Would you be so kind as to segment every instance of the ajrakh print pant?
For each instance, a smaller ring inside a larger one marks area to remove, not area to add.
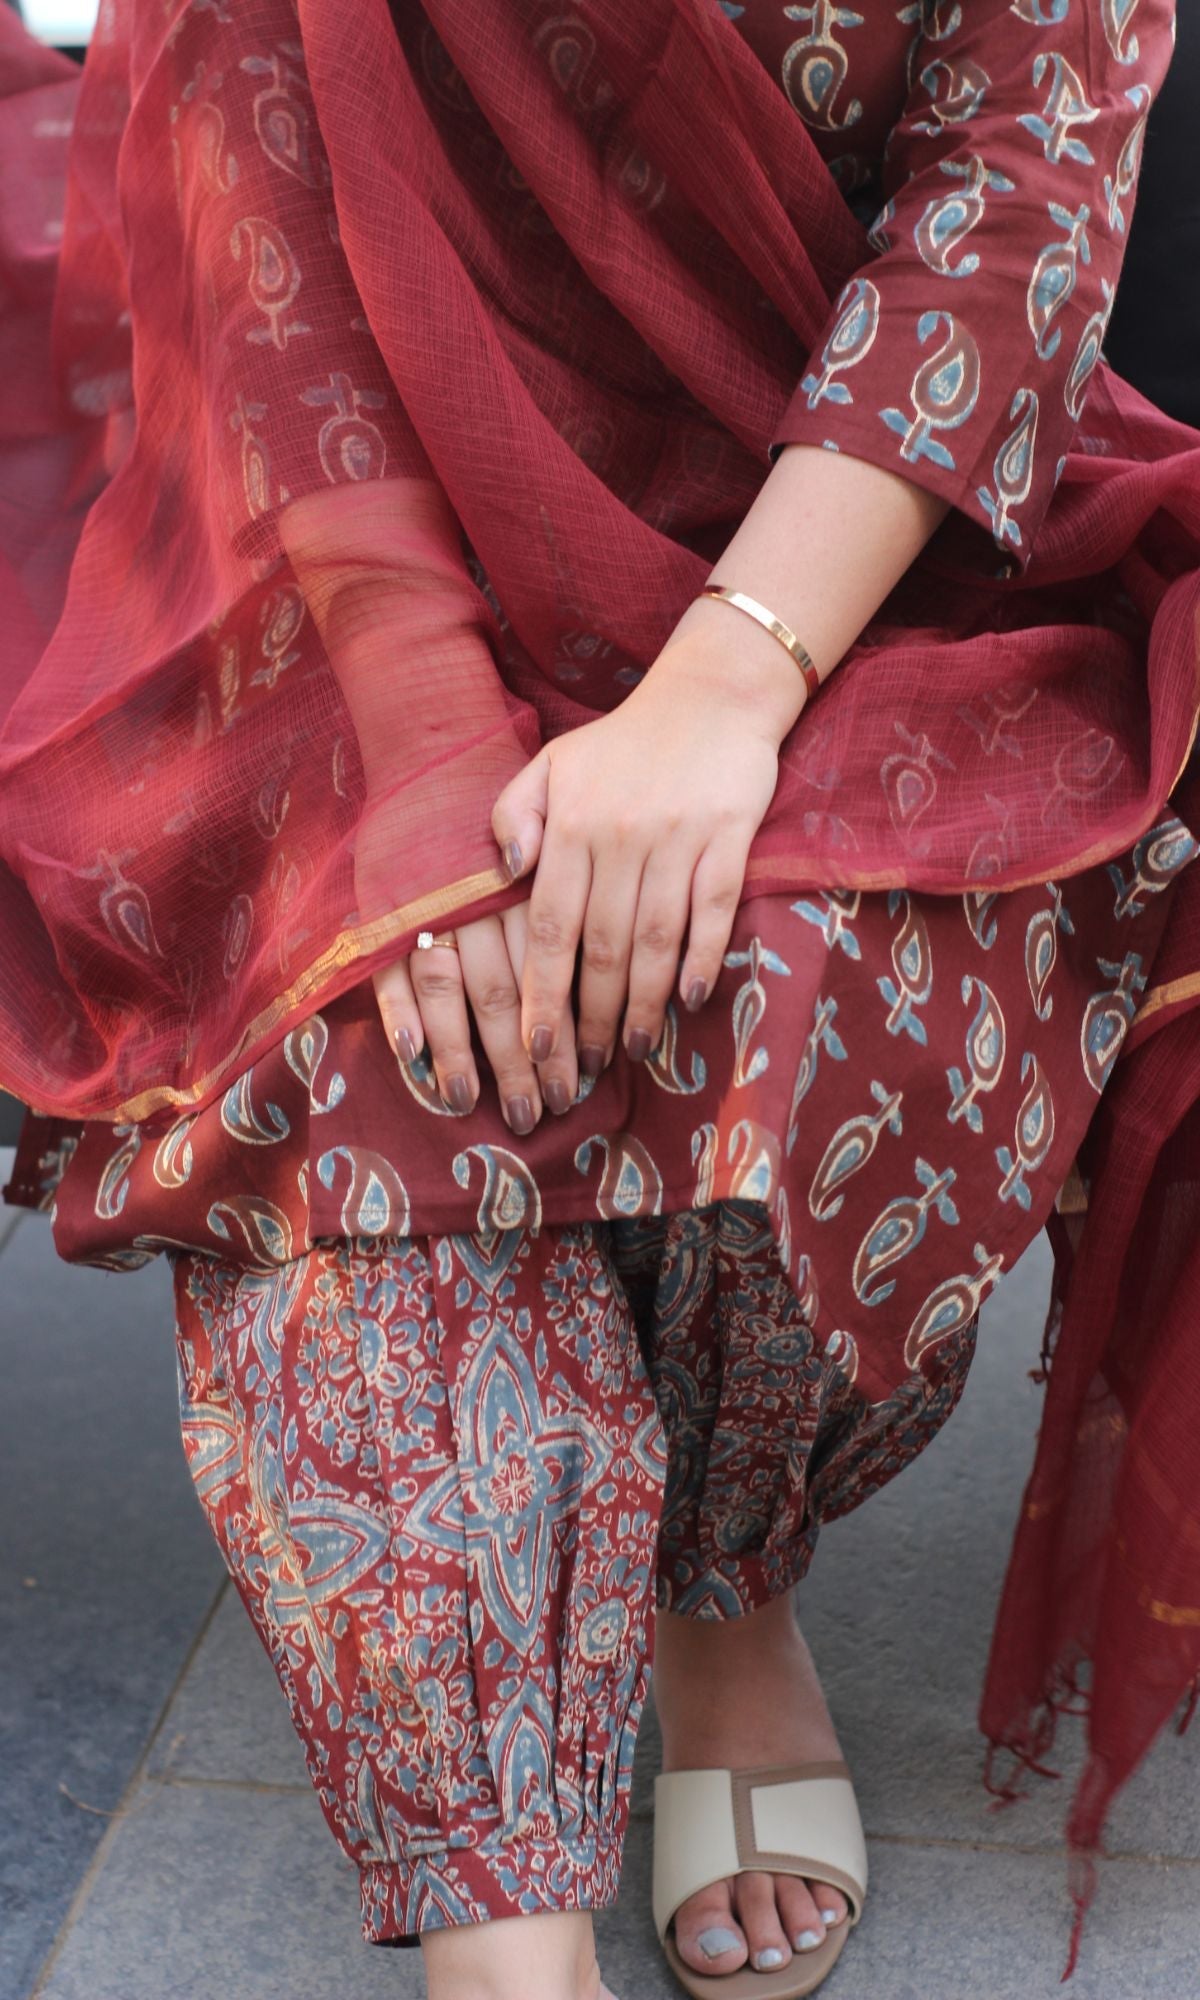
[[[805,1573],[821,1520],[849,1510],[915,1457],[958,1401],[973,1347],[974,1322],[957,1335],[934,1384],[916,1372],[888,1402],[872,1406],[814,1341],[780,1265],[764,1210],[732,1201],[667,1217],[449,1236],[328,1238],[297,1260],[261,1273],[192,1251],[173,1255],[183,1433],[191,1474],[226,1563],[278,1674],[330,1829],[360,1870],[364,1936],[394,1943],[429,1928],[541,1910],[602,1907],[615,1901],[637,1730],[647,1688],[654,1604],[697,1617],[738,1616],[784,1591]]]

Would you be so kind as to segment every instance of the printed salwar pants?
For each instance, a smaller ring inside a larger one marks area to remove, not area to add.
[[[465,1122],[443,1104],[427,1064],[400,1065],[362,982],[289,1034],[214,1101],[152,1130],[91,1124],[58,1145],[57,1192],[31,1144],[22,1182],[39,1206],[53,1200],[60,1253],[122,1269],[165,1250],[174,1265],[185,1441],[200,1500],[283,1685],[330,1828],[361,1871],[366,1936],[387,1943],[438,1925],[613,1900],[657,1603],[692,1617],[733,1617],[781,1594],[805,1572],[822,1521],[853,1507],[915,1457],[960,1395],[981,1301],[1037,1234],[1067,1178],[1150,979],[1174,881],[1198,852],[1193,834],[1169,813],[1120,860],[1002,894],[831,891],[743,902],[715,993],[697,1015],[671,1008],[658,1052],[581,1082],[576,1107],[520,1141],[503,1123],[493,1089]]]
[[[958,1401],[973,1347],[975,1319],[957,1331],[934,1374],[916,1369],[887,1402],[869,1406],[831,1350],[817,1349],[761,1206],[733,1201],[667,1216],[433,1237],[333,1237],[274,1270],[258,1272],[194,1251],[173,1255],[183,1436],[194,1484],[232,1576],[279,1676],[329,1828],[360,1871],[364,1935],[374,1943],[410,1942],[422,1929],[542,1910],[602,1907],[615,1901],[637,1730],[647,1690],[654,1604],[697,1617],[739,1615],[783,1592],[806,1572],[821,1520],[850,1509],[914,1458]]]

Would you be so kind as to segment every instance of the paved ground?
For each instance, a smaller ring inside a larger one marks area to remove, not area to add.
[[[274,1677],[209,1545],[177,1444],[168,1288],[162,1262],[131,1278],[70,1269],[55,1260],[45,1219],[0,1220],[0,1484],[0,1744],[6,1809],[0,1831],[0,2000],[416,2000],[423,1990],[417,1954],[372,1952],[359,1942],[354,1879],[324,1829]],[[805,1592],[804,1615],[856,1776],[872,1857],[870,1913],[824,1993],[832,2000],[1047,2000],[1058,1991],[1069,1914],[1058,1831],[1064,1787],[1050,1786],[1011,1813],[991,1813],[980,1785],[974,1710],[1010,1528],[1031,1452],[1040,1392],[1026,1378],[1036,1350],[1047,1260],[1038,1249],[1007,1280],[986,1310],[980,1353],[961,1411],[917,1465],[855,1517],[828,1529]],[[1200,1736],[1166,1741],[1121,1803],[1071,2000],[1190,1999],[1200,1993]],[[601,1920],[602,1964],[621,2000],[671,2000],[677,1991],[657,1956],[648,1914],[649,1802],[655,1743],[652,1723],[644,1730],[621,1906]]]

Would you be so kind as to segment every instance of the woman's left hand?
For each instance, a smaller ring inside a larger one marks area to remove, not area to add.
[[[689,611],[653,667],[616,710],[547,744],[501,794],[493,813],[493,830],[502,849],[519,848],[520,874],[535,866],[522,983],[522,1037],[533,1061],[546,1061],[565,1020],[579,946],[582,952],[577,1028],[580,1068],[594,1077],[610,1060],[620,1033],[629,1057],[643,1060],[658,1042],[673,987],[691,1011],[702,1005],[718,976],[740,898],[750,844],[771,802],[777,780],[779,744],[803,702],[803,683],[773,638],[751,631],[743,648],[721,620],[732,614],[707,602]]]

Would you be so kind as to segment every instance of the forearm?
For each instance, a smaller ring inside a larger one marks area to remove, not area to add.
[[[486,633],[486,606],[466,570],[456,520],[442,491],[433,482],[404,478],[310,495],[284,509],[279,516],[280,535],[354,725],[368,784],[379,789],[430,763],[442,749],[507,726],[509,711]]]
[[[949,509],[947,502],[900,476],[846,454],[800,444],[784,448],[726,549],[712,568],[711,581],[744,591],[793,628],[825,679],[923,548]],[[780,741],[795,722],[807,698],[803,678],[778,641],[741,612],[717,600],[700,598],[688,607],[652,671],[663,678],[684,667],[695,676],[695,654],[683,648],[672,658],[677,639],[708,634],[718,642],[717,674],[728,679],[730,693],[740,704],[752,706]]]

